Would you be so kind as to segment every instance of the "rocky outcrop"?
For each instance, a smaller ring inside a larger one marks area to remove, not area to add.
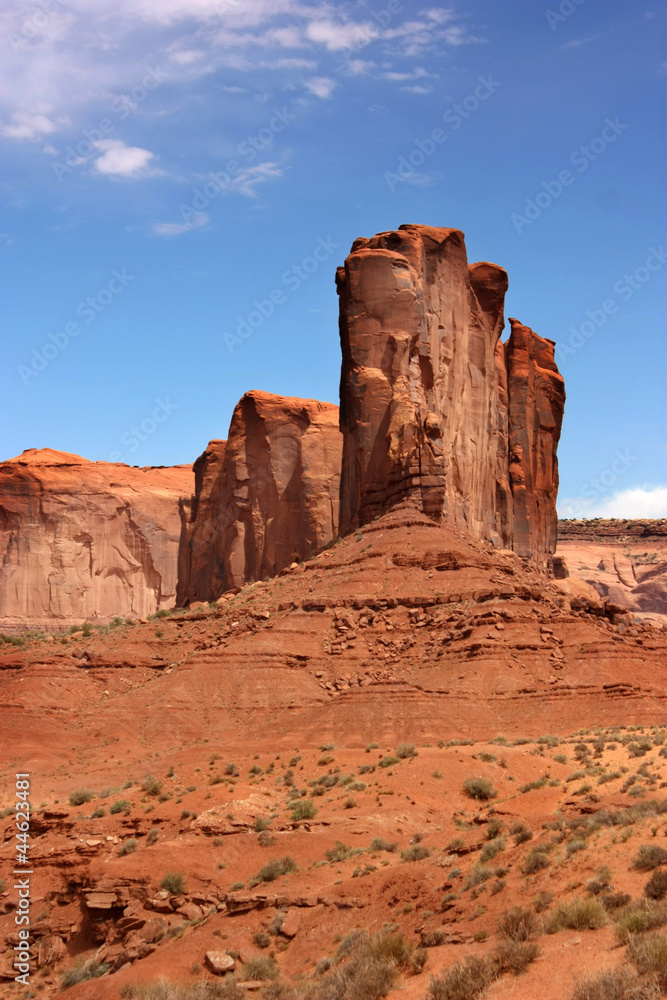
[[[175,604],[180,523],[178,512],[179,499],[192,493],[192,474],[190,466],[167,468],[139,468],[104,462],[93,462],[65,452],[32,449],[0,465],[0,630],[10,631],[27,626],[37,628],[66,628],[84,621],[105,621],[115,616],[139,618]]]
[[[222,559],[216,551],[216,545],[222,507],[221,490],[224,477],[222,473],[227,442],[223,440],[212,440],[194,464],[195,492],[190,500],[182,500],[180,506],[182,526],[179,554],[177,600],[179,607],[197,600],[211,600],[213,595],[219,596],[223,572]]]
[[[543,561],[555,548],[557,472],[556,452],[564,402],[563,381],[553,361],[554,345],[513,320],[513,333],[506,345],[500,341],[507,276],[502,268],[484,261],[468,266],[463,234],[456,230],[410,225],[366,239],[357,239],[345,264],[337,273],[342,354],[340,422],[344,440],[341,480],[341,534],[347,533],[403,500],[410,500],[431,517],[442,519],[474,536]]]
[[[557,556],[562,574],[588,583],[604,598],[637,614],[667,622],[667,520],[586,519],[559,521]]]
[[[338,408],[332,404],[253,391],[246,394],[236,406],[225,447],[222,442],[212,442],[197,463],[197,489],[189,520],[184,530],[182,584],[177,595],[179,605],[196,600],[214,600],[224,591],[242,586],[247,582],[273,576],[295,560],[312,555],[333,539],[337,534],[339,483],[342,439],[338,427]]]

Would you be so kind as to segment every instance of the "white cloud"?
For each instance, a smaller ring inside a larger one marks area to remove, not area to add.
[[[335,51],[353,48],[361,48],[379,37],[379,30],[371,23],[336,22],[330,19],[312,20],[306,28],[306,35],[313,42],[323,45],[330,51]]]
[[[333,79],[326,77],[315,77],[306,81],[306,86],[309,91],[319,98],[326,99],[330,98],[337,84]]]
[[[0,126],[0,133],[6,137],[20,141],[41,141],[44,136],[52,134],[69,124],[69,118],[62,116],[54,120],[45,113],[34,111],[26,111],[21,110],[13,112],[10,122]]]
[[[558,504],[558,513],[561,518],[631,518],[635,519],[648,518],[667,518],[667,485],[657,487],[631,488],[617,493],[610,497],[593,500],[581,497],[564,498]]]
[[[252,198],[257,197],[256,186],[282,176],[284,171],[281,165],[277,163],[266,162],[256,166],[248,168],[236,176],[227,187],[226,191],[230,191]]]
[[[401,91],[418,95],[424,95],[432,92],[433,88],[432,86],[414,85],[406,86],[401,88]]]
[[[167,237],[177,236],[190,231],[201,228],[209,223],[210,219],[208,214],[204,212],[198,212],[192,215],[191,221],[180,224],[178,223],[154,223],[151,228],[156,235]]]
[[[109,176],[130,177],[145,177],[150,174],[155,175],[155,171],[147,169],[155,154],[148,150],[138,147],[127,146],[122,140],[114,139],[105,139],[93,143],[94,148],[103,154],[94,161],[94,168],[97,172]]]

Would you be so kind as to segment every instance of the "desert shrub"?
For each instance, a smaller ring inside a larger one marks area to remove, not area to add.
[[[503,824],[501,820],[496,817],[492,817],[489,821],[486,828],[485,834],[488,840],[493,840],[497,838],[503,829]]]
[[[121,812],[129,812],[131,807],[131,803],[127,800],[117,800],[110,806],[109,811],[110,814],[117,814]]]
[[[660,1000],[662,994],[658,987],[651,984],[642,983],[640,979],[626,967],[622,967],[609,971],[587,976],[578,982],[569,1000]]]
[[[161,889],[166,891],[173,895],[182,895],[186,890],[186,885],[183,873],[179,872],[170,872],[165,874],[160,884]]]
[[[485,801],[489,800],[497,796],[497,792],[489,778],[481,777],[472,777],[466,779],[463,783],[464,789],[469,796],[474,799]]]
[[[517,822],[511,827],[510,832],[513,837],[515,845],[517,846],[530,840],[533,838],[533,833],[523,822]]]
[[[249,770],[249,777],[253,777],[261,775],[263,773],[263,769],[257,765],[253,765]]]
[[[279,973],[274,961],[270,958],[261,955],[250,958],[243,965],[240,972],[240,976],[243,981],[270,980],[277,979]]]
[[[259,833],[269,828],[271,823],[271,819],[265,817],[261,817],[257,816],[254,821],[254,828],[255,832]]]
[[[566,844],[566,853],[568,857],[572,856],[575,853],[587,849],[588,845],[587,841],[583,839],[575,837]]]
[[[661,870],[654,870],[650,878],[647,882],[644,888],[643,893],[646,898],[657,900],[663,900],[667,892],[667,871]]]
[[[417,753],[415,744],[407,743],[399,743],[395,751],[396,756],[400,759],[406,759],[415,757]]]
[[[524,973],[532,962],[536,960],[540,953],[540,947],[535,942],[523,940],[508,940],[499,945],[493,953],[493,959],[499,972],[517,975]]]
[[[263,866],[257,874],[253,878],[250,884],[253,885],[263,882],[271,882],[282,876],[299,869],[292,856],[286,855],[281,858],[273,859]]]
[[[162,782],[161,782],[151,774],[147,774],[141,787],[143,792],[150,796],[159,796],[162,790]]]
[[[312,800],[303,799],[296,802],[291,809],[291,817],[293,821],[313,819],[317,815],[317,810]]]
[[[152,828],[147,835],[146,842],[150,847],[157,841],[159,834],[159,830],[156,828]]]
[[[519,788],[520,793],[526,793],[533,790],[538,790],[546,786],[547,782],[547,778],[542,778],[531,782],[524,785]]]
[[[275,839],[268,830],[264,830],[259,833],[258,840],[259,845],[263,847],[267,847],[271,846],[275,843]]]
[[[328,861],[333,862],[341,862],[347,859],[357,852],[353,849],[348,847],[343,843],[339,841],[336,841],[334,847],[325,851],[325,856]]]
[[[372,839],[370,846],[370,851],[383,851],[393,853],[397,851],[398,847],[397,842],[389,842],[380,837],[377,837]]]
[[[656,933],[651,933],[632,937],[628,940],[627,953],[629,960],[633,963],[640,974],[654,976],[663,987],[667,986],[667,935]]]
[[[253,943],[258,947],[262,949],[269,947],[271,943],[271,937],[266,933],[262,931],[257,931],[253,937]]]
[[[486,862],[491,860],[506,847],[506,841],[502,838],[498,838],[489,841],[482,850],[480,857],[482,862]]]
[[[420,945],[425,948],[437,947],[445,943],[448,938],[448,932],[441,928],[439,928],[432,931],[423,931],[420,936]]]
[[[135,851],[137,847],[138,843],[135,838],[129,838],[120,845],[118,852],[119,856],[124,856]]]
[[[547,849],[544,847],[535,847],[526,855],[521,869],[523,873],[527,875],[532,874],[544,869],[549,866],[550,862],[547,856]]]
[[[654,930],[667,924],[667,904],[663,901],[655,901],[648,899],[643,899],[630,904],[618,915],[616,926],[616,934],[621,943],[626,943],[630,936]]]
[[[619,892],[615,893],[606,894],[601,897],[601,901],[606,910],[609,912],[620,910],[627,906],[631,901],[631,896],[628,894]]]
[[[383,768],[387,768],[396,764],[400,763],[400,758],[393,755],[389,755],[379,760],[379,766]]]
[[[380,1000],[395,986],[399,971],[420,971],[426,959],[426,952],[416,948],[399,934],[381,934],[371,937],[360,931],[353,931],[341,941],[333,966],[320,982],[313,995],[311,1000]]]
[[[667,864],[667,850],[657,845],[646,844],[642,846],[633,860],[632,867],[641,870],[652,870]]]
[[[551,914],[546,925],[547,933],[555,933],[565,928],[577,930],[597,929],[605,925],[608,921],[607,911],[598,898],[576,898],[568,903],[562,901]]]
[[[484,996],[489,987],[497,977],[498,973],[496,964],[489,958],[477,956],[469,956],[464,960],[459,962],[449,968],[440,976],[431,978],[427,1000],[477,1000]]]
[[[109,970],[110,966],[102,963],[96,960],[92,960],[82,965],[68,969],[64,973],[61,980],[61,987],[64,989],[85,981],[101,977]]]
[[[79,789],[71,792],[69,798],[69,802],[71,806],[79,806],[88,803],[95,797],[93,791],[85,789]]]
[[[540,933],[541,925],[534,911],[529,909],[516,906],[502,914],[498,924],[498,935],[506,941],[521,942],[529,941]]]
[[[430,850],[424,846],[418,845],[414,845],[401,852],[401,859],[405,862],[414,862],[430,856]]]

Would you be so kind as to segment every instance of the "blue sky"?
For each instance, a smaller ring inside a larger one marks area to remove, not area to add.
[[[1,0],[0,134],[2,179],[0,319],[3,347],[1,458],[33,446],[141,465],[192,462],[212,437],[225,437],[234,403],[250,388],[337,401],[340,364],[334,274],[355,238],[414,222],[464,230],[470,258],[501,263],[511,276],[505,311],[557,342],[569,399],[560,450],[562,515],[667,516],[665,428],[665,203],[663,15],[658,1],[592,0],[477,0],[442,6],[386,0],[334,4],[311,0]]]

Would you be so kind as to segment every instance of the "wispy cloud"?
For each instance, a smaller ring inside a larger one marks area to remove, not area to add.
[[[173,237],[204,227],[209,223],[210,219],[208,214],[204,212],[198,212],[193,215],[190,221],[182,223],[153,223],[152,230],[156,235],[164,237]]]
[[[266,162],[256,166],[247,168],[232,179],[226,190],[253,198],[257,197],[256,187],[273,179],[280,178],[285,171],[280,163]]]
[[[54,118],[49,117],[46,113],[39,111],[18,110],[12,113],[10,121],[0,125],[0,134],[8,138],[20,141],[26,141],[37,142],[42,140],[46,135],[50,135],[69,125],[69,118],[65,116]]]

